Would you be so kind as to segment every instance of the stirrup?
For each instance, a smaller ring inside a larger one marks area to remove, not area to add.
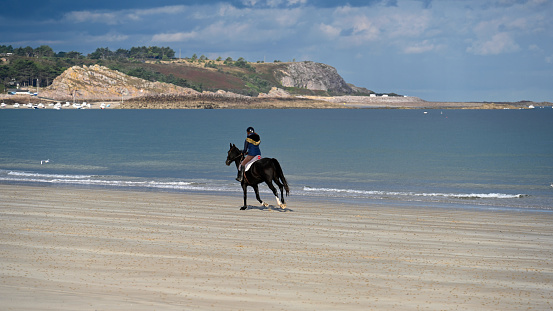
[[[245,168],[241,166],[238,172],[238,175],[236,179],[237,181],[242,182],[244,177],[245,169]]]

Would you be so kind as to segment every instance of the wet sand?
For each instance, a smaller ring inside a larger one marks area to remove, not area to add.
[[[282,210],[273,205],[267,208],[256,205],[251,192],[248,211],[239,211],[242,201],[240,194],[222,195],[122,191],[0,185],[0,297],[2,310],[549,310],[553,308],[553,213],[443,209],[408,206],[368,205],[311,201],[294,196],[288,197],[288,209]]]

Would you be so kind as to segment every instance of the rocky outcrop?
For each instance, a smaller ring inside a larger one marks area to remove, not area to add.
[[[228,98],[249,98],[250,96],[243,95],[223,90],[219,90],[215,92],[208,91],[204,91],[203,90],[202,95],[213,96]]]
[[[136,97],[149,96],[161,94],[175,94],[184,95],[199,94],[194,89],[180,87],[172,84],[157,82],[153,82],[130,76],[124,74],[99,65],[87,66],[81,67],[75,66],[68,69],[55,79],[51,85],[40,92],[39,96],[59,100],[69,100],[74,98],[79,99],[108,101],[113,100],[127,99]]]
[[[306,61],[307,62],[297,62],[284,64],[276,69],[274,74],[278,81],[285,87],[306,88],[304,89],[324,91],[341,94],[350,94],[353,92],[351,88],[337,72],[337,70],[333,67],[325,64]]]
[[[258,96],[260,98],[287,98],[291,97],[291,94],[290,93],[286,91],[276,87],[272,87],[270,91],[267,93],[259,93]]]

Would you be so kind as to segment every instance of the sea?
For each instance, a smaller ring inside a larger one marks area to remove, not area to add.
[[[207,193],[224,196],[236,201],[237,207],[242,205],[240,185],[235,180],[237,167],[224,164],[231,143],[242,149],[247,127],[252,126],[260,136],[262,157],[278,158],[291,189],[287,202],[290,208],[296,200],[331,201],[335,203],[397,205],[413,208],[423,207],[525,211],[553,211],[553,109],[547,107],[521,110],[471,110],[325,109],[245,110],[102,110],[0,109],[0,183],[52,187],[191,193]],[[273,203],[271,192],[264,184],[260,189],[262,198]],[[248,205],[258,204],[250,187]]]

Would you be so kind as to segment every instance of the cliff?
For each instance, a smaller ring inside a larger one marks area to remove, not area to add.
[[[40,96],[60,100],[70,100],[74,98],[81,99],[106,101],[137,97],[158,95],[159,94],[177,94],[181,95],[190,94],[199,94],[194,89],[180,87],[172,84],[157,82],[153,82],[130,76],[124,74],[99,65],[87,66],[82,67],[75,66],[68,69],[55,79],[52,84],[40,92]]]
[[[333,67],[325,64],[312,62],[301,62],[287,63],[277,67],[274,71],[274,76],[280,84],[284,87],[302,88],[310,90],[326,91],[328,92],[342,94],[350,94],[354,91],[352,89],[337,72],[337,70]]]

